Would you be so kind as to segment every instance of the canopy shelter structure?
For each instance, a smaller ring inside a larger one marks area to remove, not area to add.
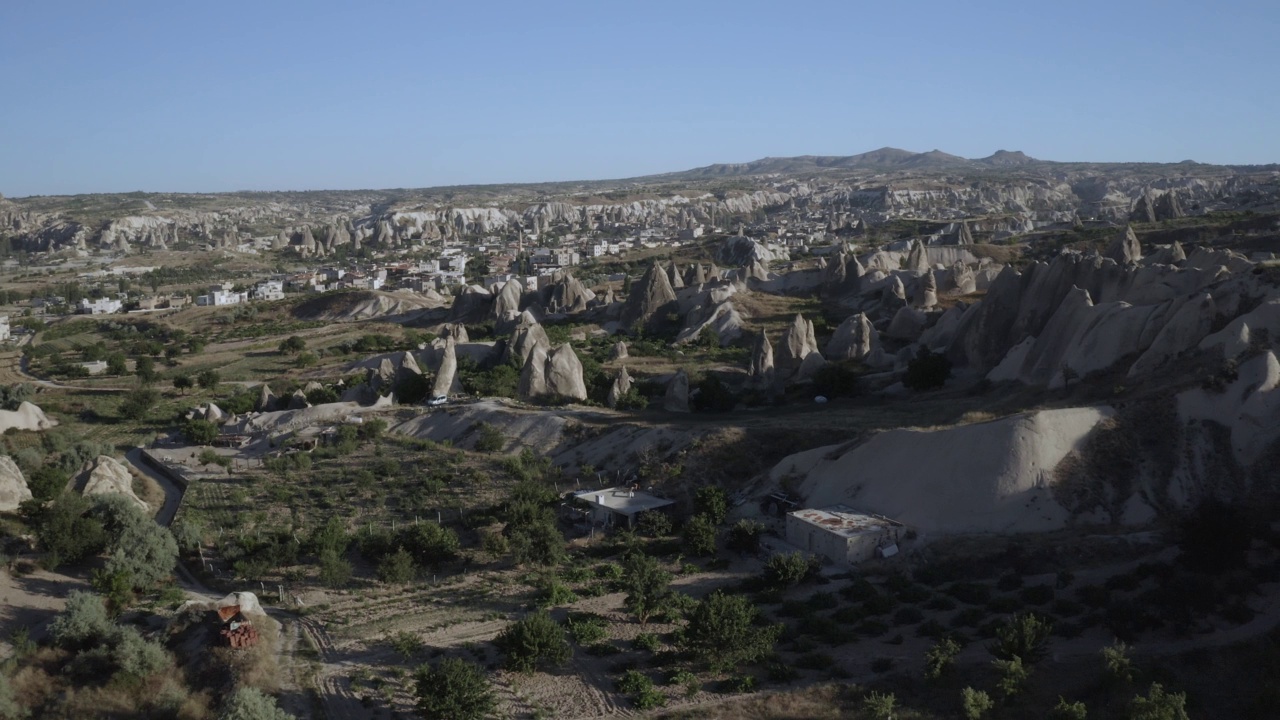
[[[618,486],[609,488],[575,492],[573,497],[589,505],[591,523],[606,526],[634,527],[636,516],[643,512],[662,509],[674,505],[673,501],[633,487]]]

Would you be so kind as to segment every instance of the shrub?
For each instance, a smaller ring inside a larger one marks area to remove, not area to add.
[[[760,540],[765,529],[764,525],[756,521],[748,519],[741,519],[729,530],[728,541],[729,548],[741,553],[755,554],[760,549]]]
[[[800,551],[787,554],[776,554],[770,557],[764,567],[764,582],[776,588],[784,588],[796,585],[803,581],[818,570],[818,562],[816,557],[806,558]]]
[[[951,363],[944,354],[933,353],[922,346],[914,359],[909,362],[907,370],[903,378],[903,385],[909,389],[917,391],[925,391],[942,387],[951,374]]]
[[[661,645],[661,641],[655,633],[638,633],[632,642],[636,648],[653,652],[657,652]]]
[[[962,649],[956,641],[950,638],[942,638],[925,653],[925,679],[935,680],[941,677],[954,664],[954,659]]]
[[[969,687],[965,687],[962,691],[962,709],[964,716],[967,720],[981,720],[994,706],[994,702],[987,692]]]
[[[1160,683],[1152,683],[1147,696],[1136,695],[1129,706],[1128,720],[1190,720],[1185,708],[1186,700],[1186,693],[1166,693]]]
[[[455,531],[431,521],[425,521],[406,526],[397,533],[397,543],[410,554],[418,565],[423,567],[437,564],[455,558],[460,548],[460,541]]]
[[[377,570],[378,578],[385,583],[402,585],[413,580],[417,572],[417,567],[411,554],[401,546],[396,552],[386,555],[379,564]]]
[[[211,389],[217,386],[221,381],[220,375],[216,370],[208,369],[202,371],[195,376],[196,383],[203,389]]]
[[[1047,643],[1052,630],[1052,623],[1045,619],[1032,613],[1015,615],[997,631],[996,640],[989,648],[990,652],[998,658],[1009,661],[1017,657],[1030,664],[1034,664],[1043,658],[1047,652]]]
[[[696,491],[694,499],[694,514],[706,516],[713,525],[717,526],[724,522],[728,509],[728,498],[723,488],[716,486],[703,486]]]
[[[1126,643],[1117,641],[1114,645],[1103,648],[1101,652],[1105,671],[1109,680],[1116,683],[1127,684],[1133,681],[1135,676],[1135,669],[1129,654],[1130,648]]]
[[[1087,708],[1083,702],[1069,702],[1060,696],[1059,701],[1050,711],[1049,716],[1050,720],[1087,720]]]
[[[640,532],[649,537],[665,537],[671,535],[673,528],[671,518],[665,513],[657,510],[641,512],[638,516],[638,524]]]
[[[255,688],[249,687],[239,687],[227,701],[220,715],[218,720],[295,720],[293,716],[278,708],[274,699],[270,696]]]
[[[997,659],[992,661],[992,665],[1000,675],[997,681],[997,687],[1005,698],[1012,697],[1021,691],[1030,675],[1030,669],[1025,666],[1021,658],[1016,655],[1009,659]]]
[[[477,428],[477,436],[474,447],[477,452],[481,452],[490,453],[498,451],[505,447],[507,440],[504,434],[496,427],[488,423],[480,423]]]
[[[509,669],[520,672],[532,672],[540,666],[557,666],[567,661],[573,652],[564,636],[564,631],[546,612],[540,610],[510,625],[495,638],[494,643],[506,657],[506,664]]]
[[[863,707],[867,714],[874,718],[881,720],[892,720],[894,711],[896,704],[896,696],[892,693],[886,693],[872,692],[863,698]]]
[[[60,647],[73,650],[81,649],[97,644],[111,632],[113,627],[101,598],[91,593],[73,589],[68,595],[64,610],[57,614],[49,625],[49,634],[54,644]]]
[[[606,636],[607,621],[600,616],[584,613],[577,613],[569,617],[566,622],[569,634],[575,644],[586,646],[602,641]]]
[[[555,581],[551,581],[542,588],[537,605],[542,608],[547,608],[566,605],[577,601],[578,597],[567,585]]]
[[[220,432],[218,426],[211,422],[206,420],[191,420],[186,423],[183,428],[183,434],[187,441],[196,445],[209,445],[219,436]]]
[[[918,608],[911,606],[900,608],[894,615],[894,625],[912,625],[924,621],[924,613]]]
[[[716,551],[716,523],[708,516],[701,513],[691,518],[684,526],[683,533],[685,544],[691,554],[698,556],[713,556]]]
[[[622,587],[627,593],[623,606],[643,624],[656,614],[670,614],[672,593],[669,588],[671,575],[660,567],[657,560],[639,552],[631,552],[624,560],[622,568]]]
[[[689,615],[689,620],[679,643],[681,648],[718,670],[727,670],[746,662],[753,662],[771,652],[782,626],[764,627],[755,625],[759,612],[746,597],[715,591],[699,602]]]
[[[330,588],[339,588],[345,586],[351,579],[353,572],[352,564],[338,553],[332,550],[325,550],[319,556],[319,579],[321,583]]]
[[[422,665],[415,673],[415,691],[417,711],[424,717],[452,720],[480,720],[490,716],[496,705],[492,690],[483,670],[471,663],[455,658],[447,658],[434,665]]]

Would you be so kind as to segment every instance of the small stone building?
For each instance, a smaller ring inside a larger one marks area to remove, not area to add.
[[[896,553],[898,541],[905,528],[902,524],[884,517],[859,513],[843,504],[825,508],[796,510],[787,514],[785,531],[787,542],[804,551],[824,556],[835,562],[853,564],[877,557],[886,557]]]

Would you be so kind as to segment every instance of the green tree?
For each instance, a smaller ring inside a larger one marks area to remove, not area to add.
[[[437,564],[453,559],[457,554],[461,546],[457,533],[447,527],[429,521],[415,523],[405,527],[397,534],[397,541],[412,557],[417,564],[424,567]]]
[[[1017,614],[1009,619],[1006,624],[997,630],[995,642],[988,648],[993,655],[1002,660],[1011,660],[1016,656],[1031,666],[1046,656],[1048,640],[1053,628],[1052,622],[1033,613]]]
[[[417,567],[411,554],[401,547],[396,552],[386,555],[378,565],[377,574],[380,580],[389,584],[403,585],[413,580],[417,571]]]
[[[183,428],[183,434],[187,441],[196,445],[209,445],[219,436],[220,432],[219,427],[210,421],[197,419],[188,421]]]
[[[628,554],[624,559],[622,565],[623,572],[622,581],[623,590],[627,593],[623,606],[643,624],[655,615],[663,613],[670,608],[671,592],[670,587],[671,575],[661,568],[657,560],[639,551]]]
[[[146,354],[137,358],[135,362],[135,374],[143,385],[149,385],[155,382],[158,376],[155,367],[154,359]]]
[[[467,260],[464,269],[464,274],[468,282],[475,282],[485,277],[490,274],[489,259],[483,254],[477,253]]]
[[[294,716],[279,708],[272,697],[255,688],[249,687],[239,687],[227,701],[220,715],[218,720],[296,720]]]
[[[174,389],[178,390],[184,394],[194,386],[194,381],[188,374],[181,374],[174,377],[172,382]]]
[[[867,714],[878,720],[892,720],[897,701],[894,693],[881,693],[873,691],[863,698],[863,707]]]
[[[728,537],[728,546],[739,553],[754,554],[760,550],[760,541],[765,529],[764,525],[757,521],[749,519],[741,519],[730,529]]]
[[[965,687],[962,691],[962,709],[966,720],[981,720],[994,706],[994,702],[987,692],[969,687]]]
[[[506,657],[506,666],[511,670],[528,673],[540,667],[557,666],[567,661],[572,653],[571,647],[565,638],[565,632],[550,616],[545,610],[539,610],[510,625],[495,638],[494,643]]]
[[[489,682],[482,670],[475,665],[457,658],[447,658],[434,665],[424,665],[418,668],[415,674],[415,691],[418,714],[431,720],[481,720],[489,716],[495,708],[496,704]]]
[[[1135,696],[1130,705],[1128,715],[1128,720],[1190,720],[1185,708],[1186,702],[1186,693],[1167,693],[1160,683],[1153,683],[1145,697],[1141,695]]]
[[[509,542],[513,558],[518,564],[534,564],[547,566],[557,564],[565,555],[564,538],[557,525],[555,514],[551,509],[529,497],[514,497],[506,509],[507,523],[502,532]]]
[[[1008,659],[997,659],[992,661],[993,666],[999,674],[997,686],[1005,698],[1012,697],[1020,693],[1030,676],[1030,668],[1025,665],[1019,656],[1015,655]]]
[[[814,556],[807,557],[797,550],[793,553],[777,554],[772,555],[765,564],[764,573],[764,579],[770,585],[776,588],[786,588],[799,584],[818,570],[818,559]]]
[[[123,353],[116,352],[111,354],[107,357],[107,370],[108,374],[118,376],[127,374],[127,359]]]
[[[295,335],[291,335],[279,344],[278,349],[281,354],[290,355],[296,355],[304,351],[307,347],[306,341],[302,338]]]
[[[29,715],[26,710],[19,704],[10,685],[8,677],[0,672],[0,719],[5,720],[21,720]]]
[[[34,528],[39,547],[45,552],[44,565],[52,570],[62,563],[75,564],[99,552],[106,546],[107,536],[101,522],[88,514],[89,502],[79,495],[71,492],[64,492],[48,505],[32,507],[27,519]]]
[[[73,589],[68,595],[64,609],[54,617],[48,628],[49,636],[56,646],[71,650],[78,650],[96,645],[109,635],[114,627],[107,613],[106,607],[100,597],[92,593]]]
[[[503,433],[498,428],[491,424],[487,423],[480,423],[477,429],[477,438],[474,446],[476,451],[489,453],[501,450],[506,444],[507,439]]]
[[[951,363],[944,354],[933,353],[922,346],[914,359],[910,361],[903,379],[903,385],[909,389],[917,391],[925,391],[942,387],[951,374]]]
[[[335,588],[344,587],[351,579],[353,572],[352,564],[339,554],[331,550],[326,550],[319,555],[319,581],[328,587]]]
[[[120,413],[123,418],[136,422],[144,419],[160,400],[159,393],[150,388],[142,387],[128,392],[120,406]]]
[[[1133,682],[1135,675],[1135,670],[1132,660],[1129,655],[1131,649],[1125,642],[1118,642],[1105,648],[1101,651],[1105,671],[1109,681],[1118,684],[1127,684]]]
[[[691,554],[698,556],[713,556],[716,552],[716,525],[709,517],[703,514],[698,514],[688,520],[683,529],[683,537],[686,547]]]
[[[761,626],[756,623],[760,611],[746,598],[739,595],[728,595],[718,589],[698,603],[690,613],[688,622],[679,641],[681,649],[708,663],[715,671],[729,670],[743,663],[755,661],[771,652],[782,626]]]
[[[954,663],[954,659],[960,652],[960,645],[953,639],[949,637],[944,637],[936,643],[925,654],[925,678],[931,680],[935,680],[941,677]]]
[[[1060,696],[1059,701],[1050,711],[1049,716],[1049,720],[1087,720],[1087,708],[1083,702],[1069,702]]]
[[[216,370],[210,369],[200,371],[195,378],[197,384],[203,389],[207,390],[215,388],[221,381],[221,376]]]
[[[728,511],[728,497],[723,488],[716,486],[703,486],[696,491],[694,499],[694,513],[704,515],[715,525],[723,523]]]

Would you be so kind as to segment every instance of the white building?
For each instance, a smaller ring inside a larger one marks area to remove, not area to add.
[[[257,284],[254,288],[253,293],[253,299],[261,301],[265,301],[280,300],[284,298],[283,280],[267,280]]]
[[[106,298],[102,298],[91,300],[87,298],[81,300],[78,310],[80,314],[98,315],[99,314],[112,314],[120,312],[123,306],[121,300]]]
[[[10,323],[8,315],[0,315],[0,342],[7,342],[11,336]]]
[[[888,557],[897,553],[897,543],[905,528],[901,523],[879,516],[859,513],[844,505],[837,505],[821,509],[804,509],[788,513],[786,520],[786,541],[804,551],[821,555],[839,563],[854,564],[877,557]]]
[[[635,517],[642,512],[658,510],[673,505],[673,501],[636,489],[621,487],[614,487],[598,490],[590,490],[575,492],[575,497],[589,505],[591,522],[605,526],[634,527]]]
[[[248,301],[248,292],[236,292],[231,289],[231,284],[226,284],[211,286],[209,294],[198,296],[195,303],[200,306],[221,306],[241,304]]]

